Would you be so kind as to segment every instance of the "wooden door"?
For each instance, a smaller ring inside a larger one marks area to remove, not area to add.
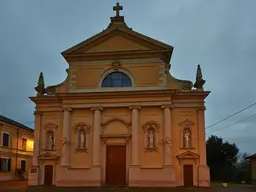
[[[126,183],[126,146],[107,146],[106,151],[106,185],[125,185]]]
[[[183,174],[184,182],[184,186],[193,186],[193,165],[183,165]]]
[[[44,178],[44,185],[52,185],[53,175],[53,165],[45,165]]]

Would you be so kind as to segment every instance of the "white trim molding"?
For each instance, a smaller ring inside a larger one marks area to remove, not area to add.
[[[104,91],[108,90],[110,88],[104,87],[102,87],[102,84],[105,78],[112,73],[117,72],[123,73],[128,76],[131,81],[132,85],[130,88],[132,88],[136,87],[135,85],[135,81],[133,77],[129,71],[125,69],[121,68],[116,69],[112,68],[111,69],[107,69],[107,70],[103,72],[99,80],[98,87],[100,89],[104,89]],[[116,87],[119,88],[120,90],[120,87]]]

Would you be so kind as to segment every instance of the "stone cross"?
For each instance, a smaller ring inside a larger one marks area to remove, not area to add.
[[[123,7],[118,4],[120,3],[116,3],[116,6],[113,7],[113,11],[116,11],[116,17],[119,17],[120,15],[119,16],[120,10],[123,10]]]

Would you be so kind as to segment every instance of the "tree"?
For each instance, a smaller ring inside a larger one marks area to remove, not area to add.
[[[223,142],[223,139],[217,136],[211,135],[208,139],[206,143],[207,155],[207,163],[210,168],[211,172],[210,172],[212,180],[226,180],[228,179],[235,180],[236,170],[237,156],[239,150],[235,143],[231,144],[228,142]]]

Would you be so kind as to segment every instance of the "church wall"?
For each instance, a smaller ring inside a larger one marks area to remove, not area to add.
[[[119,107],[121,108],[104,108],[102,112],[102,121],[103,123],[113,118],[117,117],[122,119],[128,122],[132,121],[131,120],[131,109],[130,111],[128,107],[127,108],[123,108]]]
[[[197,180],[198,174],[198,169],[199,159],[196,160],[192,159],[184,159],[178,160],[177,156],[189,150],[190,151],[192,152],[200,155],[198,149],[198,136],[197,115],[197,109],[195,108],[173,108],[172,111],[172,142],[173,151],[173,164],[176,166],[177,172],[176,176],[178,180],[183,181],[183,165],[186,164],[193,164],[194,185],[197,183],[198,179]],[[182,127],[178,124],[185,120],[193,121],[194,125],[192,127],[192,144],[191,148],[187,149],[183,147],[182,132]]]
[[[141,164],[141,168],[162,168],[163,164],[163,150],[162,146],[163,140],[163,114],[162,116],[163,110],[159,107],[142,107],[140,111],[140,146],[141,152],[140,150],[141,156],[140,154],[141,159],[140,164]],[[159,129],[159,133],[157,135],[157,146],[158,150],[156,151],[151,152],[149,151],[145,151],[145,140],[143,127],[142,127],[144,123],[148,122],[149,121],[154,121],[158,123],[160,127]]]
[[[92,163],[92,146],[93,126],[93,112],[89,109],[73,109],[71,113],[72,114],[71,121],[71,150],[70,148],[71,154],[71,168],[90,168],[90,167]],[[86,139],[88,138],[88,150],[81,150],[77,149],[76,145],[77,143],[77,133],[75,125],[79,123],[84,123],[90,126],[90,132],[88,133],[88,137],[86,137]]]
[[[42,116],[40,134],[40,142],[39,147],[41,151],[48,151],[46,145],[47,147],[46,140],[46,130],[50,130],[54,131],[55,134],[54,139],[55,140],[54,143],[55,146],[53,150],[51,151],[54,152],[56,154],[60,153],[61,149],[62,128],[63,121],[62,123],[63,116],[63,113],[61,112],[44,112]],[[56,128],[51,128],[51,125],[55,126],[56,124]]]
[[[99,61],[100,64],[94,61],[93,64],[89,64],[86,62],[73,62],[70,64],[71,68],[70,73],[71,73],[70,77],[71,87],[73,89],[95,89],[99,88],[100,84],[99,80],[107,71],[112,69],[111,61],[107,61],[105,62]],[[160,71],[160,66],[162,63],[154,61],[150,62],[136,62],[136,60],[131,60],[131,64],[129,61],[125,61],[125,64],[122,65],[122,59],[120,68],[126,70],[134,78],[135,86],[138,87],[154,87],[159,86],[162,82],[162,78],[163,74]],[[148,74],[146,75],[140,75],[142,74]]]

